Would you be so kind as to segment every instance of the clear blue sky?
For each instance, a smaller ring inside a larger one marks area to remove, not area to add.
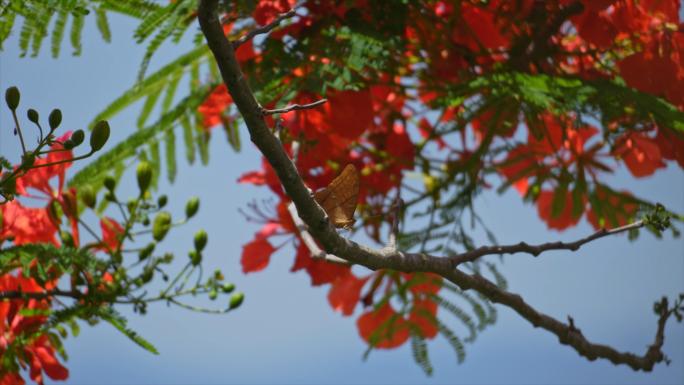
[[[175,185],[162,184],[160,189],[171,197],[170,209],[180,216],[186,199],[195,194],[203,199],[199,214],[189,225],[177,231],[163,246],[182,257],[191,246],[193,231],[204,227],[210,236],[205,258],[210,268],[219,265],[247,296],[242,309],[229,315],[217,316],[191,313],[182,309],[152,306],[144,318],[122,308],[130,317],[130,326],[154,343],[162,354],[156,357],[139,348],[106,325],[83,327],[80,337],[66,340],[71,384],[154,383],[528,383],[678,383],[684,382],[684,324],[669,323],[664,351],[672,360],[671,366],[658,365],[652,374],[636,373],[624,366],[617,367],[605,361],[588,362],[547,332],[535,329],[507,308],[499,307],[499,321],[467,347],[466,361],[460,366],[445,341],[437,340],[428,344],[436,374],[428,379],[412,361],[409,347],[372,353],[366,363],[360,359],[366,347],[357,334],[354,318],[345,318],[332,311],[326,301],[327,288],[312,288],[305,273],[290,274],[294,252],[287,248],[273,256],[270,266],[261,273],[242,275],[239,263],[241,247],[259,228],[246,222],[237,210],[255,198],[269,198],[267,190],[234,183],[241,173],[260,167],[259,157],[242,127],[243,151],[237,155],[229,147],[222,132],[215,132],[209,167],[187,166],[181,152],[179,174]],[[647,234],[631,244],[624,236],[597,241],[578,252],[552,252],[535,259],[526,255],[507,256],[500,267],[513,291],[521,294],[537,309],[564,320],[569,313],[590,340],[641,354],[652,341],[656,321],[651,304],[661,296],[684,292],[684,240],[669,237],[659,241]],[[144,49],[131,39],[135,21],[121,17],[112,18],[113,43],[102,42],[91,18],[87,18],[82,57],[72,57],[66,40],[60,59],[53,60],[45,47],[39,58],[19,58],[16,34],[7,41],[0,58],[0,89],[17,84],[22,92],[22,112],[31,105],[45,117],[54,106],[63,109],[65,129],[80,129],[110,102],[133,84]],[[524,205],[514,191],[501,196],[488,192],[478,202],[478,210],[503,243],[522,241],[539,242],[554,239],[571,240],[592,231],[586,223],[564,233],[549,232],[539,220],[534,207]],[[654,177],[634,181],[623,169],[612,179],[617,185],[682,212],[684,208],[684,172],[672,165]],[[0,153],[15,154],[18,144],[11,134],[11,126],[4,102],[0,114]],[[110,121],[114,136],[108,147],[135,129],[136,108]],[[165,46],[153,62],[152,68],[188,50],[187,44]],[[120,195],[135,194],[130,173]]]

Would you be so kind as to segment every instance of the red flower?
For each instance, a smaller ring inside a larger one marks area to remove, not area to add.
[[[0,211],[2,214],[2,228],[0,232],[0,241],[10,237],[14,238],[14,244],[19,245],[27,243],[51,243],[57,246],[58,244],[56,237],[57,228],[50,218],[48,211],[44,208],[29,208],[22,206],[17,200],[7,203],[0,206]]]
[[[614,152],[615,156],[620,156],[634,177],[642,177],[650,175],[654,173],[656,169],[665,167],[659,147],[656,141],[643,133],[635,132],[628,132],[619,140]]]
[[[244,245],[241,260],[242,269],[244,273],[256,272],[264,269],[269,263],[271,254],[277,250],[271,245],[267,239],[261,236],[257,235],[254,240]]]
[[[409,331],[409,327],[405,319],[395,311],[387,301],[379,309],[367,311],[357,319],[357,326],[360,336],[366,341],[373,344],[374,348],[389,349],[400,346],[407,341],[410,335]]]
[[[205,128],[210,128],[220,123],[221,123],[223,114],[226,108],[233,102],[232,98],[228,92],[226,86],[222,83],[214,89],[204,102],[198,107],[198,111],[202,114],[204,118],[202,123]]]
[[[577,224],[582,215],[583,210],[577,210],[578,214],[574,214],[572,194],[568,191],[559,199],[563,200],[559,203],[563,206],[558,215],[554,216],[552,212],[552,206],[556,192],[552,191],[542,191],[537,200],[538,213],[541,219],[544,220],[549,228],[558,230],[562,230]],[[585,205],[583,201],[581,205]]]
[[[415,325],[420,331],[420,335],[424,338],[433,339],[437,334],[439,329],[436,321],[437,305],[434,301],[427,299],[414,299],[413,307],[409,316],[409,322]]]
[[[337,278],[331,285],[328,295],[328,300],[333,309],[340,312],[345,316],[349,316],[353,314],[354,309],[359,301],[361,293],[363,287],[370,277],[358,278],[350,272],[347,274]]]
[[[121,237],[123,236],[124,232],[124,228],[115,220],[111,218],[107,217],[103,217],[100,221],[101,228],[103,240],[103,250],[111,252],[117,250],[121,241]]]

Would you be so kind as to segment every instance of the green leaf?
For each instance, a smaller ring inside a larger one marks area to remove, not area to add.
[[[151,93],[156,92],[168,83],[168,78],[178,72],[182,72],[185,67],[199,61],[205,56],[209,54],[209,50],[206,45],[202,45],[181,56],[149,76],[127,91],[115,100],[96,116],[88,126],[92,127],[96,121],[107,120],[125,108]],[[193,86],[198,86],[198,83]]]
[[[165,138],[165,157],[166,161],[167,177],[170,183],[173,183],[175,179],[177,171],[176,150],[176,138],[175,133],[173,129],[167,131]]]
[[[60,10],[53,29],[51,39],[51,53],[53,58],[57,58],[60,52],[65,29],[68,18],[69,13],[65,10]]]
[[[88,184],[91,185],[99,185],[107,174],[114,168],[125,160],[135,155],[140,147],[149,141],[156,140],[158,134],[173,128],[173,123],[185,114],[195,110],[200,103],[205,100],[210,91],[208,87],[203,87],[194,91],[187,97],[182,100],[171,110],[167,113],[161,116],[157,122],[132,134],[127,138],[102,155],[85,167],[70,179],[68,183],[68,187],[76,187]]]
[[[195,160],[195,145],[193,137],[193,128],[190,122],[190,119],[187,114],[184,114],[179,120],[183,130],[183,136],[185,147],[186,158],[189,164],[193,164]]]
[[[104,41],[109,42],[111,41],[111,33],[107,16],[105,11],[100,7],[95,11],[96,19],[96,25]]]
[[[99,310],[98,315],[104,320],[113,326],[132,341],[144,349],[156,355],[159,354],[158,350],[149,342],[137,333],[127,327],[126,319],[117,314],[112,308]]]
[[[70,38],[71,44],[74,50],[73,53],[74,56],[78,56],[81,54],[82,48],[81,38],[84,25],[84,21],[85,17],[81,14],[77,14],[72,16],[72,22],[70,34]]]

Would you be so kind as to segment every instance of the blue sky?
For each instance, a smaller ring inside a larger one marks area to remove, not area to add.
[[[623,366],[616,367],[606,361],[588,362],[547,332],[536,329],[507,308],[499,307],[499,321],[467,346],[466,362],[457,366],[455,356],[446,343],[438,339],[428,344],[436,374],[428,379],[412,361],[408,346],[395,350],[373,352],[365,363],[361,358],[366,346],[357,334],[354,318],[345,318],[331,310],[326,300],[327,288],[312,288],[305,273],[289,273],[295,252],[287,248],[274,255],[267,270],[246,276],[240,272],[239,257],[244,243],[251,239],[259,226],[245,222],[237,210],[256,198],[269,198],[266,189],[234,183],[240,174],[260,167],[258,153],[248,140],[242,126],[243,151],[235,154],[219,131],[212,142],[209,166],[188,166],[181,155],[176,184],[161,183],[160,189],[171,197],[170,210],[180,216],[186,199],[196,194],[202,198],[201,211],[189,225],[176,231],[163,247],[182,257],[191,246],[193,232],[202,227],[210,234],[205,256],[209,268],[220,267],[247,297],[242,309],[225,316],[203,315],[161,305],[152,306],[146,316],[133,315],[127,308],[120,309],[129,316],[130,326],[154,343],[162,354],[154,356],[134,345],[107,325],[83,326],[81,336],[66,340],[71,384],[158,383],[534,383],[682,383],[684,379],[684,324],[669,323],[664,351],[672,360],[671,366],[659,365],[651,374],[636,373]],[[500,266],[512,291],[522,294],[537,309],[564,320],[570,313],[589,340],[642,354],[654,336],[656,319],[651,309],[654,300],[684,292],[684,241],[667,236],[661,241],[646,233],[635,243],[622,236],[597,241],[576,252],[551,252],[536,258],[525,255],[506,256]],[[65,129],[83,128],[105,106],[133,84],[144,49],[130,38],[136,22],[120,16],[112,19],[113,43],[102,42],[91,18],[86,21],[83,56],[74,58],[66,41],[60,59],[52,59],[47,48],[36,58],[19,58],[16,33],[6,43],[0,58],[0,89],[15,85],[22,91],[22,110],[33,106],[45,117],[54,106],[62,109]],[[549,232],[539,220],[534,206],[524,205],[513,190],[503,195],[488,192],[476,203],[480,214],[496,233],[500,242],[541,242],[551,239],[572,240],[592,231],[586,222],[565,233]],[[612,183],[680,211],[684,211],[684,172],[672,165],[655,176],[634,181],[624,169],[609,178]],[[106,149],[135,129],[136,108],[111,119],[113,139]],[[0,153],[17,154],[18,143],[12,135],[6,107],[0,111]],[[188,43],[165,46],[153,62],[152,68],[188,50]],[[131,174],[120,190],[123,197],[136,194]]]

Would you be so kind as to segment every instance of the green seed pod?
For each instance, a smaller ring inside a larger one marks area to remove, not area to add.
[[[84,142],[85,137],[85,134],[83,130],[79,129],[72,133],[70,140],[77,146]]]
[[[240,306],[244,300],[244,293],[240,292],[237,292],[231,296],[229,303],[229,309],[234,309]]]
[[[95,124],[92,132],[90,137],[90,141],[91,151],[95,152],[101,149],[107,141],[109,137],[110,133],[110,129],[109,125],[107,121],[100,121]]]
[[[200,230],[195,234],[194,239],[194,243],[195,249],[199,252],[203,251],[208,241],[208,236],[205,230]]]
[[[17,87],[14,86],[7,89],[5,95],[6,102],[11,111],[15,111],[17,108],[19,104],[20,98],[20,93]]]
[[[147,259],[153,253],[156,246],[156,242],[151,242],[143,249],[139,252],[139,260],[141,261]]]
[[[61,124],[62,118],[62,114],[61,110],[57,109],[53,109],[50,114],[48,118],[49,125],[52,131],[53,129],[53,131]]]
[[[154,272],[154,270],[152,269],[145,269],[143,272],[143,274],[141,276],[143,283],[147,283],[152,280]]]
[[[152,175],[153,170],[149,163],[145,161],[141,161],[137,167],[136,174],[138,186],[140,190],[141,195],[145,193],[148,190],[151,183]]]
[[[191,197],[186,204],[185,212],[186,216],[188,219],[194,216],[197,212],[199,208],[199,204],[200,202],[198,197]]]
[[[216,289],[212,289],[211,291],[210,289],[209,296],[208,294],[210,300],[215,300],[217,298],[218,294],[217,290]]]
[[[34,109],[29,109],[27,112],[27,116],[29,120],[30,121],[36,124],[38,124],[39,119],[39,115],[38,112]]]
[[[115,189],[116,185],[116,180],[111,176],[107,176],[104,180],[104,185],[108,190],[112,191]]]
[[[230,293],[235,289],[235,285],[232,283],[224,283],[221,288],[221,290],[225,293]]]
[[[192,264],[194,265],[192,266],[196,266],[200,264],[202,260],[202,256],[201,253],[196,250],[191,250],[188,254]]]
[[[168,200],[168,198],[166,195],[162,195],[158,198],[157,203],[157,204],[159,208],[163,208],[167,204]]]
[[[79,191],[78,195],[80,196],[81,200],[87,207],[91,208],[91,209],[95,207],[97,198],[96,195],[93,190],[90,186],[86,186],[82,188]]]
[[[170,228],[172,219],[169,212],[164,211],[159,213],[154,219],[153,224],[152,232],[154,240],[158,242],[164,239]]]

